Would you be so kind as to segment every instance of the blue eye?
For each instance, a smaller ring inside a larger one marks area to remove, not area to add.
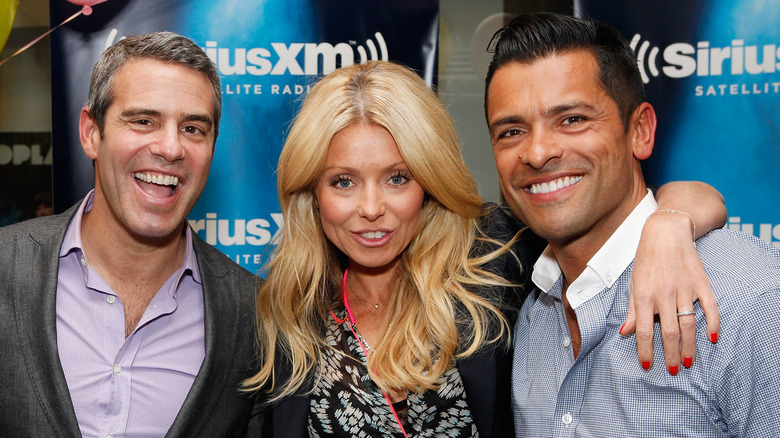
[[[406,182],[406,178],[400,175],[392,176],[390,180],[391,184],[397,185],[404,184],[402,183]]]
[[[342,176],[337,176],[331,181],[331,185],[338,188],[342,189],[346,189],[352,187],[353,183],[348,177]]]

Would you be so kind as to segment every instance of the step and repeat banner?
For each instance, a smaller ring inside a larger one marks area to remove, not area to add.
[[[79,16],[52,33],[53,154],[55,210],[59,213],[78,201],[95,185],[92,164],[83,154],[77,132],[80,108],[86,103],[91,69],[104,49],[125,36],[161,30],[170,30],[192,38],[216,62],[222,78],[223,112],[218,140],[207,186],[188,220],[200,236],[250,271],[256,273],[272,249],[273,239],[282,224],[277,197],[275,171],[278,157],[291,121],[300,103],[317,79],[338,67],[373,60],[392,60],[414,68],[431,85],[435,80],[438,43],[438,0],[109,0],[94,5],[92,14]],[[51,0],[52,26],[57,25],[78,11],[79,7],[62,0]]]
[[[619,29],[630,41],[636,53],[650,103],[656,108],[659,118],[656,146],[652,157],[645,164],[646,178],[653,183],[693,179],[711,183],[725,196],[729,214],[727,227],[753,234],[780,249],[780,115],[780,6],[776,2],[761,0],[657,0],[652,2],[641,0],[579,0],[574,3],[578,14],[603,21]]]

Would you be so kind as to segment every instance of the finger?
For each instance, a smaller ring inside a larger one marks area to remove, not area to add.
[[[682,363],[686,368],[690,368],[694,362],[696,357],[696,314],[691,314],[689,315],[683,315],[678,317],[678,321],[680,333],[680,351],[682,359]]]
[[[648,299],[641,298],[634,299],[636,311],[636,328],[635,326],[638,357],[641,365],[644,370],[649,370],[654,361],[653,341],[654,331],[654,306]]]
[[[634,333],[635,328],[636,324],[635,307],[634,299],[633,294],[630,294],[629,299],[628,314],[626,319],[624,323],[619,332],[620,335],[625,336],[629,336]]]
[[[664,303],[659,309],[659,316],[661,327],[664,355],[667,369],[671,375],[676,375],[679,371],[681,362],[680,353],[680,341],[676,302]]]
[[[719,311],[716,299],[714,296],[710,287],[707,293],[698,294],[698,299],[706,318],[708,338],[711,342],[715,343],[719,339],[720,333],[720,320]]]
[[[691,367],[695,360],[696,348],[696,314],[680,315],[679,312],[687,313],[693,311],[695,298],[691,289],[687,288],[678,290],[677,299],[677,319],[680,335],[680,346],[681,362],[676,362],[681,364],[687,368]]]

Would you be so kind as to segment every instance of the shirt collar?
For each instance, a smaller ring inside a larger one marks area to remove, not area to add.
[[[63,257],[73,251],[83,254],[83,242],[81,228],[82,219],[85,212],[89,212],[93,208],[95,190],[93,188],[86,196],[71,220],[66,231],[60,251],[60,257]],[[195,255],[192,237],[192,231],[190,227],[186,225],[185,230],[185,250],[180,277],[186,273],[189,272],[198,284],[202,284],[201,277]],[[86,269],[86,265],[82,262],[82,269]]]
[[[651,191],[649,189],[647,194],[587,264],[586,268],[574,282],[567,288],[567,298],[572,308],[576,308],[606,288],[611,287],[634,259],[644,225],[650,214],[657,210],[657,204]],[[545,293],[549,293],[562,273],[552,249],[548,246],[535,264],[532,275],[532,279],[535,285]]]

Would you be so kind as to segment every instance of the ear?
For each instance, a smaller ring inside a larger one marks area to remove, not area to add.
[[[85,153],[90,159],[95,160],[97,157],[97,150],[100,143],[100,131],[94,119],[89,114],[88,108],[85,106],[81,109],[79,125],[79,134],[82,147]]]
[[[632,115],[630,122],[630,133],[633,143],[633,156],[639,160],[643,160],[649,158],[652,153],[654,145],[657,122],[656,114],[653,107],[648,102],[644,102],[637,107]]]

